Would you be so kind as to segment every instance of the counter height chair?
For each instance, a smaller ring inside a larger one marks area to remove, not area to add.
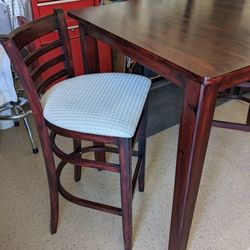
[[[122,216],[123,232],[126,250],[132,249],[132,198],[138,178],[139,191],[144,191],[145,157],[146,141],[147,97],[151,82],[147,78],[138,75],[122,73],[102,73],[90,74],[74,77],[69,38],[63,11],[57,9],[53,14],[23,25],[12,32],[7,36],[1,37],[1,41],[13,64],[28,98],[33,114],[41,143],[47,172],[50,196],[51,216],[51,234],[57,232],[59,206],[58,201],[58,192],[69,201],[87,207]],[[66,164],[74,166],[75,181],[79,181],[81,177],[81,167],[87,167],[120,173],[121,208],[86,200],[71,194],[63,187],[60,181],[61,172]],[[54,34],[55,40],[36,49],[23,58],[20,50],[49,33]],[[102,155],[106,152],[119,153],[119,163],[112,163],[104,161],[85,159],[84,154],[89,152]],[[74,150],[70,153],[65,152],[54,142],[57,134],[73,140]],[[134,173],[132,178],[131,161],[132,155],[138,157]],[[57,54],[45,63],[41,58],[45,53]],[[81,140],[93,141],[93,146],[81,147]],[[53,152],[62,160],[57,167],[55,167]],[[133,150],[134,143],[138,140],[138,150]]]

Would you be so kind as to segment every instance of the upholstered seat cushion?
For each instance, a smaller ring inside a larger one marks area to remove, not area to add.
[[[53,86],[44,94],[41,100],[43,108],[43,113],[46,120],[55,125],[70,130],[80,132],[100,135],[130,138],[134,135],[150,86],[151,81],[147,78],[133,74],[117,73],[100,73],[80,76],[65,80]]]

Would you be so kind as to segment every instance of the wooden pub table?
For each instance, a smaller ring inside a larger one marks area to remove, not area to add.
[[[79,23],[82,46],[84,61],[85,73],[99,72],[98,53],[96,39],[104,42],[140,63],[150,68],[184,89],[185,93],[180,124],[172,214],[168,249],[174,250],[186,250],[194,210],[208,142],[218,92],[234,86],[242,82],[250,80],[250,0],[208,0],[204,1],[188,0],[132,0],[124,2],[103,6],[72,11],[68,13],[70,17],[75,18]]]

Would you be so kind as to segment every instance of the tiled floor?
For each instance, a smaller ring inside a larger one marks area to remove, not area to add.
[[[74,205],[63,199],[60,199],[60,214],[58,232],[52,236],[49,231],[49,211],[47,182],[45,170],[41,153],[33,156],[23,125],[22,127],[0,131],[0,187],[1,193],[0,216],[0,249],[7,250],[61,249],[108,250],[116,250],[123,249],[121,218],[115,216]],[[250,133],[213,128],[211,134],[202,180],[191,232],[188,249],[247,250],[250,246]],[[134,199],[133,211],[134,249],[139,250],[149,249],[160,250],[167,249],[173,187],[178,129],[178,125],[148,138],[146,187],[145,194],[136,192]],[[120,204],[118,175],[92,170],[84,170],[81,183],[74,183],[72,169],[66,169],[63,178],[64,185],[71,191],[82,196],[100,201],[106,200],[113,204]],[[245,104],[238,102],[229,102],[220,106],[216,110],[216,117],[234,117],[234,120],[242,120],[247,109]],[[72,145],[68,142],[61,141],[64,147],[71,149]]]

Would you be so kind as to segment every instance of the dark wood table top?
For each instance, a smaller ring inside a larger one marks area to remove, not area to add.
[[[245,81],[250,81],[250,0],[131,0],[126,2],[86,9],[70,11],[68,15],[78,20],[82,43],[84,67],[88,73],[99,72],[97,46],[96,39],[101,40],[116,49],[127,55],[184,88],[183,108],[180,121],[177,153],[175,183],[168,250],[182,250],[186,249],[201,176],[218,92],[236,85]],[[130,238],[132,233],[127,231]],[[132,249],[130,245],[125,249]],[[244,126],[249,127],[249,123]]]
[[[204,1],[192,0],[132,0],[127,2],[115,3],[104,6],[71,11],[71,16],[86,23],[90,23],[121,38],[178,66],[202,78],[212,78],[250,66],[250,0],[208,0]]]

